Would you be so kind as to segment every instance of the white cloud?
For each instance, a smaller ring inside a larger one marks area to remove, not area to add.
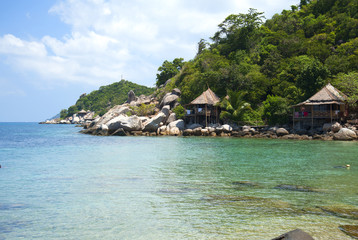
[[[218,24],[224,20],[227,15],[234,13],[245,13],[251,7],[261,10],[266,7],[281,12],[283,5],[287,7],[295,3],[275,1],[276,4],[261,0],[253,2],[248,0],[241,1],[233,0],[222,1],[216,0],[211,1],[197,0],[155,0],[151,1],[139,0],[126,1],[110,0],[64,0],[59,2],[49,10],[49,13],[58,15],[63,22],[71,26],[72,32],[60,39],[55,38],[46,33],[39,41],[26,41],[10,34],[0,37],[0,54],[7,57],[7,62],[21,71],[35,73],[47,84],[57,84],[61,81],[69,83],[78,82],[97,86],[120,80],[122,73],[126,79],[142,84],[149,85],[154,84],[156,71],[160,64],[166,59],[171,60],[177,57],[183,57],[188,60],[194,57],[196,50],[196,44],[202,37],[207,39],[215,33]]]

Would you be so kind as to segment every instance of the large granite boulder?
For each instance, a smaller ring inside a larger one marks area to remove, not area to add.
[[[157,130],[160,126],[161,123],[165,122],[167,115],[165,113],[161,112],[159,112],[159,113],[149,120],[145,122],[144,128],[143,131],[150,132],[157,132]]]
[[[277,136],[282,136],[287,135],[290,133],[284,128],[278,128],[276,131]]]
[[[325,123],[322,128],[323,132],[329,132],[333,129],[332,128],[333,123]]]
[[[142,130],[142,121],[139,117],[134,115],[129,117],[125,115],[120,115],[107,122],[106,126],[107,126],[109,131],[115,131],[120,128],[121,128],[125,131],[137,131]]]
[[[96,123],[97,126],[100,126],[101,124],[105,124],[114,118],[120,115],[123,115],[130,111],[129,107],[125,105],[117,105],[112,108],[99,119]]]
[[[296,230],[291,231],[284,234],[280,236],[273,239],[271,240],[314,240],[312,236],[311,236],[307,233],[300,229],[296,229]]]
[[[177,120],[176,118],[176,114],[175,113],[171,113],[168,118],[166,122],[168,124]]]
[[[178,88],[174,88],[171,93],[178,96],[181,96],[181,92]]]
[[[130,103],[137,100],[137,99],[134,92],[132,91],[134,90],[130,90],[128,93],[128,98],[127,103]]]
[[[170,113],[170,106],[168,105],[166,105],[162,107],[161,112],[165,114],[166,115],[166,119],[169,117]]]
[[[72,124],[78,124],[80,122],[80,118],[78,116],[74,116],[72,122]]]
[[[342,128],[342,126],[337,122],[335,123],[331,126],[331,130],[335,133],[339,132]]]
[[[233,129],[230,125],[226,124],[225,124],[221,126],[223,127],[222,128],[223,132],[228,133],[232,131]]]
[[[176,101],[178,100],[179,96],[175,94],[169,93],[167,93],[163,98],[161,103],[160,106],[170,105],[172,107],[174,106]]]
[[[185,122],[181,119],[178,120],[170,123],[168,125],[169,130],[170,129],[176,127],[180,130],[184,130],[185,128]]]
[[[170,128],[169,133],[169,135],[173,136],[177,136],[180,135],[180,129],[177,127],[172,127],[174,128]]]
[[[354,131],[347,128],[341,128],[338,132],[333,135],[334,140],[353,140],[357,138],[357,136],[355,132]]]

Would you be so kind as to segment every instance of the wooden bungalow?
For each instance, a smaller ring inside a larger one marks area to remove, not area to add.
[[[187,105],[188,107],[186,117],[186,122],[189,123],[198,123],[204,126],[208,126],[208,124],[213,123],[218,123],[219,121],[219,107],[215,105],[220,102],[220,98],[209,88],[189,104]]]
[[[331,123],[334,121],[339,121],[343,120],[346,115],[347,117],[347,98],[344,94],[328,83],[328,84],[310,98],[303,102],[293,106],[293,128],[300,129],[306,129],[318,127],[322,127],[326,123]]]

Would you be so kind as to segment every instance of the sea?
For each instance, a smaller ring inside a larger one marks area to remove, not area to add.
[[[80,134],[81,129],[71,125],[40,125],[36,123],[0,123],[0,239],[144,239],[236,239],[251,240],[272,239],[286,232],[299,228],[318,239],[352,239],[339,229],[339,225],[358,225],[358,220],[337,216],[321,210],[326,207],[358,208],[358,142],[322,141],[309,141],[212,137],[105,137]],[[350,163],[350,168],[342,167]]]

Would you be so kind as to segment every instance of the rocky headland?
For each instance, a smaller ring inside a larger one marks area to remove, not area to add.
[[[177,119],[176,114],[172,111],[175,106],[179,105],[178,101],[181,93],[179,89],[175,89],[165,95],[160,102],[152,96],[147,97],[145,96],[136,97],[131,90],[128,94],[128,99],[126,103],[114,107],[101,117],[97,117],[92,121],[86,121],[83,125],[84,129],[80,132],[87,134],[106,136],[210,136],[253,138],[285,139],[308,140],[357,140],[358,133],[357,126],[347,124],[342,126],[338,123],[326,124],[321,128],[314,131],[296,130],[291,129],[287,126],[240,126],[236,124],[210,124],[206,126],[194,123],[188,124],[182,119]],[[140,116],[134,115],[133,107],[143,105],[141,104],[155,105],[154,114],[147,116]]]
[[[128,94],[128,99],[124,104],[115,106],[108,111],[102,117],[96,116],[94,112],[83,110],[65,119],[55,119],[42,122],[40,124],[77,124],[83,127],[82,133],[103,136],[196,136],[256,138],[279,139],[312,140],[341,140],[345,141],[358,140],[358,126],[350,124],[342,125],[336,122],[326,124],[321,128],[314,129],[314,131],[298,130],[293,129],[288,126],[240,126],[236,124],[209,124],[205,126],[195,123],[191,123],[187,124],[183,119],[178,119],[173,110],[179,103],[181,91],[176,88],[170,92],[165,94],[160,101],[152,95],[149,96],[141,95],[137,97],[132,90]],[[142,106],[154,106],[150,115],[140,115],[134,109]]]

